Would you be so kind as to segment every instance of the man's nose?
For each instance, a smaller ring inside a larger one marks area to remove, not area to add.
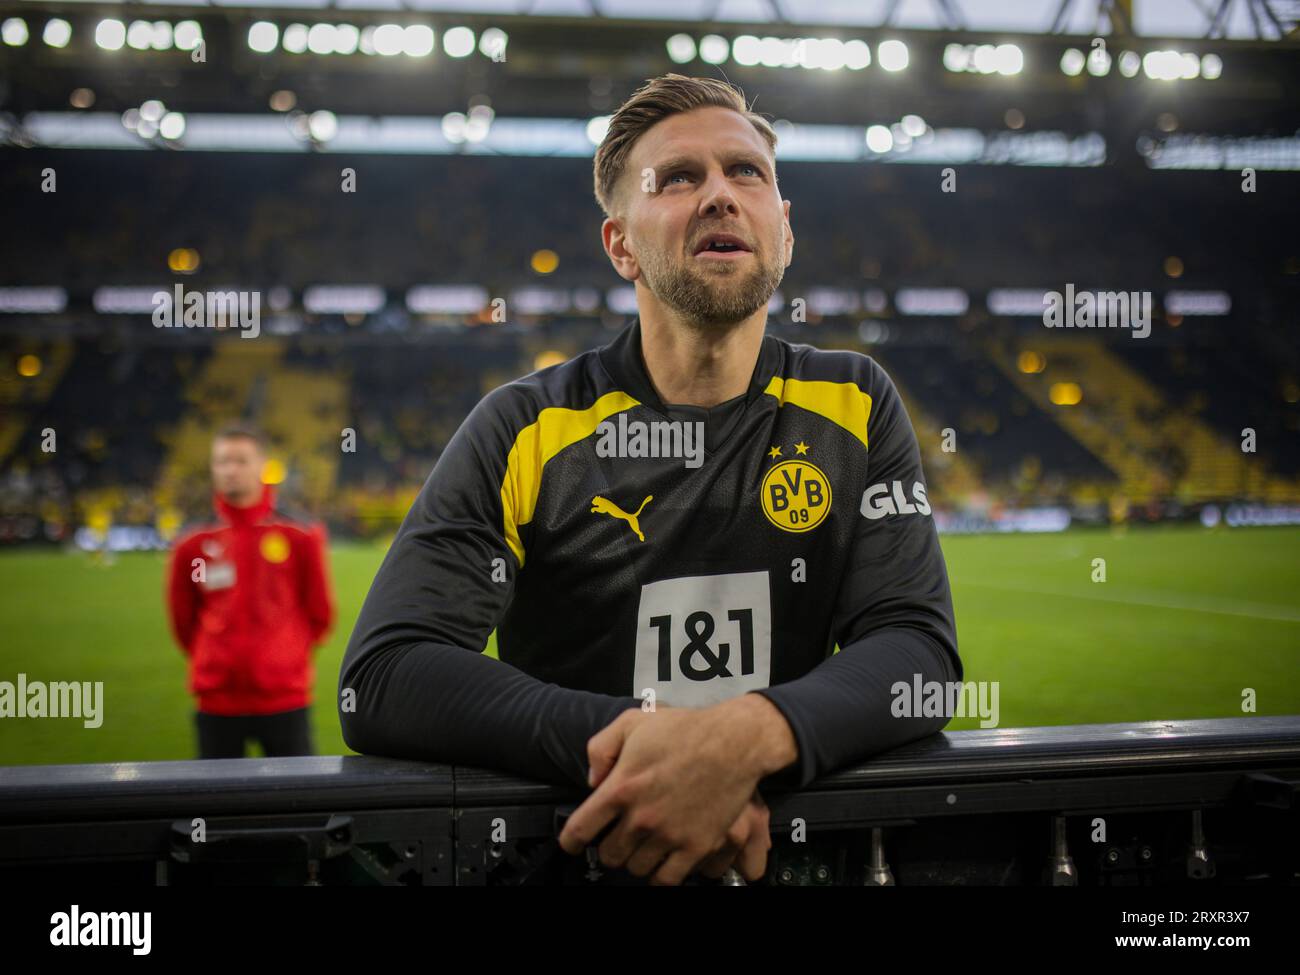
[[[720,214],[737,215],[739,209],[731,188],[722,174],[710,177],[703,194],[699,216],[716,216]]]

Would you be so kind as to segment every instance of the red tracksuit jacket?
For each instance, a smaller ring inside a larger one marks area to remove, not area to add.
[[[214,492],[214,505],[222,521],[196,530],[176,542],[166,582],[171,631],[190,661],[190,688],[202,712],[220,715],[267,714],[309,706],[314,679],[311,651],[333,625],[335,609],[325,566],[325,527],[297,522],[273,509],[274,491],[266,484],[259,502],[248,508],[235,508]]]

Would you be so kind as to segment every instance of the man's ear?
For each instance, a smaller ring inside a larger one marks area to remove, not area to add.
[[[616,272],[626,281],[635,282],[640,276],[639,265],[635,256],[629,249],[627,237],[621,220],[608,216],[602,224],[602,244]]]

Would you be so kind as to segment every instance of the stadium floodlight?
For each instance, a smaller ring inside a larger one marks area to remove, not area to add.
[[[1028,349],[1020,352],[1017,358],[1017,366],[1020,372],[1026,374],[1038,374],[1044,371],[1046,364],[1045,357],[1037,351]]]
[[[172,25],[165,21],[155,21],[152,26],[150,46],[153,50],[168,50],[172,48],[174,33]]]
[[[877,49],[877,59],[882,69],[891,72],[898,72],[906,69],[909,63],[909,52],[906,44],[900,40],[892,39],[881,42]]]
[[[304,288],[302,299],[304,311],[314,314],[369,314],[382,310],[386,302],[386,294],[383,287],[376,285],[310,285]]]
[[[725,63],[729,55],[730,45],[726,39],[716,34],[709,34],[700,39],[698,47],[699,58],[707,64],[716,65]]]
[[[59,287],[0,287],[0,312],[37,314],[42,313],[61,313],[67,306],[67,291]]]
[[[1170,290],[1166,295],[1163,303],[1166,313],[1191,316],[1222,316],[1231,313],[1231,296],[1225,291],[1194,291]]]
[[[945,46],[943,54],[943,62],[945,69],[951,72],[965,72],[969,65],[969,53],[966,46],[956,43],[950,43]]]
[[[1087,69],[1092,76],[1101,77],[1107,75],[1111,69],[1112,59],[1105,47],[1097,47],[1092,49],[1087,58]]]
[[[158,123],[142,117],[139,122],[135,130],[137,135],[144,139],[151,139],[157,134],[158,128]]]
[[[290,53],[301,54],[307,50],[307,43],[309,31],[306,25],[301,23],[292,23],[284,29],[282,37],[282,45],[284,50]]]
[[[122,21],[110,18],[102,20],[97,24],[95,31],[95,44],[102,49],[115,51],[121,49],[125,43],[126,37],[126,28]]]
[[[975,47],[971,60],[971,64],[976,72],[983,74],[992,74],[997,70],[996,59],[996,48],[990,44],[982,44]]]
[[[1051,289],[1015,288],[996,288],[988,291],[986,298],[986,305],[991,314],[1002,316],[1020,316],[1041,317],[1044,309],[1044,296]]]
[[[1126,50],[1121,53],[1118,60],[1118,70],[1124,77],[1131,78],[1137,75],[1141,68],[1141,58],[1136,52]]]
[[[374,37],[376,30],[375,26],[371,25],[363,28],[360,33],[358,50],[365,55],[375,55],[377,52],[374,45]]]
[[[835,38],[829,38],[822,41],[822,53],[823,57],[821,66],[823,70],[840,70],[848,67],[848,51],[847,44]]]
[[[326,55],[334,53],[336,28],[333,24],[323,23],[318,23],[309,27],[307,35],[307,48],[311,53],[319,55]]]
[[[403,33],[403,52],[410,57],[425,57],[433,53],[435,46],[435,40],[434,31],[427,25],[418,24],[405,27]]]
[[[879,154],[888,153],[893,147],[893,135],[890,129],[883,125],[876,124],[868,127],[865,134],[866,145],[870,151]]]
[[[412,314],[470,314],[478,312],[488,303],[488,293],[484,287],[473,285],[417,285],[408,290],[406,296],[406,306]]]
[[[600,294],[597,289],[590,287],[578,287],[573,290],[572,295],[574,308],[580,312],[593,313],[599,310],[600,304]]]
[[[138,109],[132,108],[123,112],[121,119],[123,127],[132,132],[136,131],[140,122],[140,114]]]
[[[17,17],[12,17],[5,20],[0,27],[0,35],[7,46],[20,46],[25,45],[29,37],[28,27],[26,21]]]
[[[360,31],[355,25],[345,23],[336,26],[334,41],[334,53],[350,56],[358,50]]]
[[[845,59],[845,66],[850,70],[862,70],[871,64],[871,55],[869,45],[859,39],[852,39],[844,43]]]
[[[805,54],[803,66],[809,69],[817,68],[822,70],[831,71],[842,70],[847,64],[847,54],[846,45],[836,38],[828,38],[820,39],[814,38],[803,41]]]
[[[72,30],[69,22],[60,18],[53,18],[47,22],[43,31],[43,40],[46,45],[55,48],[65,48],[71,39]]]
[[[443,39],[443,47],[445,52],[449,57],[458,58],[463,58],[468,56],[474,51],[476,42],[474,33],[470,28],[461,26],[451,28],[444,32]]]
[[[797,66],[807,70],[821,67],[823,59],[822,40],[815,38],[796,38],[787,42],[789,46],[789,57],[783,66],[790,67]]]
[[[140,107],[140,118],[145,121],[153,123],[159,122],[165,113],[165,106],[160,100],[152,99],[144,102]]]
[[[1147,53],[1143,58],[1143,69],[1148,78],[1154,80],[1173,81],[1182,76],[1184,69],[1183,59],[1179,52],[1172,50],[1155,50]]]
[[[732,58],[739,64],[745,66],[754,66],[760,62],[762,43],[755,35],[741,35],[732,42]]]
[[[337,118],[333,112],[326,110],[319,110],[310,114],[308,121],[308,131],[311,137],[315,142],[324,143],[331,141],[338,133],[338,123]]]
[[[1075,48],[1069,48],[1062,54],[1060,65],[1062,72],[1068,76],[1073,77],[1080,75],[1084,68],[1086,59],[1083,53]]]
[[[635,288],[631,286],[620,286],[606,290],[605,297],[606,307],[615,314],[624,315],[633,315],[637,313],[638,307]]]
[[[470,108],[464,132],[466,142],[474,143],[482,142],[488,135],[495,115],[494,110],[487,104],[478,104]]]
[[[697,52],[696,43],[689,34],[679,33],[671,36],[666,43],[667,51],[670,58],[675,64],[686,64],[695,58]]]
[[[1201,64],[1200,59],[1195,53],[1182,53],[1180,56],[1182,63],[1182,69],[1179,77],[1185,80],[1191,80],[1199,77]]]
[[[890,128],[890,132],[893,142],[893,148],[900,151],[904,151],[910,148],[912,143],[912,138],[905,130],[901,123],[894,123]]]
[[[458,144],[466,142],[467,117],[461,112],[452,112],[444,115],[441,120],[441,130],[444,137],[451,143]]]
[[[586,135],[589,141],[594,145],[598,146],[603,140],[608,130],[612,116],[598,116],[589,120],[586,127]]]
[[[908,137],[912,138],[916,138],[924,134],[926,128],[926,124],[923,118],[914,114],[904,115],[901,121],[901,127]]]
[[[167,112],[160,121],[158,128],[159,134],[166,140],[177,140],[181,138],[185,131],[186,124],[184,115],[179,112]]]
[[[1082,392],[1080,386],[1073,382],[1058,382],[1052,384],[1049,389],[1049,398],[1052,403],[1059,406],[1071,406],[1079,404],[1082,400]]]
[[[776,37],[767,36],[761,39],[759,53],[760,63],[766,67],[777,67],[794,65],[794,45],[792,41]]]
[[[155,298],[159,293],[171,294],[170,286],[165,285],[153,287],[143,286],[139,287],[105,286],[97,288],[92,294],[92,306],[96,312],[103,314],[119,314],[152,313],[156,306]]]
[[[402,52],[404,37],[404,31],[401,25],[393,24],[384,24],[375,28],[373,39],[374,49],[376,53],[382,56],[396,56]]]
[[[202,33],[199,24],[192,20],[186,20],[176,23],[173,33],[173,44],[179,49],[188,51],[197,48],[202,39]]]
[[[505,60],[506,49],[508,44],[508,35],[503,29],[491,27],[486,29],[481,33],[478,46],[481,54],[493,60]]]
[[[1016,44],[999,44],[995,50],[994,62],[997,73],[1007,76],[1018,74],[1023,70],[1024,62],[1024,56],[1022,50]]]
[[[127,29],[126,38],[127,45],[133,49],[143,51],[150,47],[152,40],[152,26],[149,22],[138,20],[132,22]]]
[[[901,314],[911,316],[947,316],[964,315],[969,308],[969,295],[960,288],[900,288],[895,294],[894,301],[895,306]]]
[[[1206,79],[1211,80],[1217,79],[1221,76],[1223,67],[1221,58],[1217,55],[1213,53],[1207,53],[1201,59],[1201,76]]]

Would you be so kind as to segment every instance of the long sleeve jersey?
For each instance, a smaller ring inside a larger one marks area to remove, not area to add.
[[[712,409],[663,404],[653,389],[641,353],[639,320],[634,320],[611,343],[493,390],[477,405],[451,440],[402,523],[365,600],[340,670],[341,720],[347,745],[361,752],[485,767],[585,787],[588,739],[623,711],[650,700],[675,706],[707,706],[747,692],[764,694],[790,723],[799,760],[762,785],[799,788],[834,769],[941,729],[947,717],[895,717],[896,685],[962,679],[947,572],[930,511],[915,434],[892,382],[874,360],[857,352],[821,350],[766,335],[747,392]],[[481,653],[495,628],[499,661]]]

